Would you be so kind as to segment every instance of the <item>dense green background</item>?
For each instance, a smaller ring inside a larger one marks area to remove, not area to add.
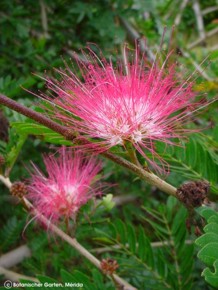
[[[38,99],[24,90],[23,87],[37,93],[39,89],[45,91],[43,81],[32,74],[52,74],[52,67],[63,67],[63,58],[69,63],[74,51],[81,55],[80,49],[85,47],[88,43],[96,43],[106,57],[120,58],[123,43],[128,41],[130,46],[134,46],[134,37],[145,37],[150,50],[154,52],[158,49],[164,26],[168,27],[165,39],[165,49],[168,43],[172,25],[180,19],[174,33],[173,46],[178,53],[177,58],[191,74],[209,54],[211,62],[204,61],[204,73],[197,77],[195,89],[200,95],[207,93],[206,97],[210,100],[217,95],[218,85],[218,49],[217,45],[218,9],[203,16],[205,39],[191,49],[192,44],[200,38],[197,22],[198,18],[193,10],[193,1],[190,1],[182,11],[181,6],[184,1],[177,0],[165,1],[134,0],[104,1],[43,1],[25,0],[27,1],[2,0],[0,16],[1,33],[0,44],[0,92],[28,106],[37,105]],[[160,282],[165,279],[172,289],[210,289],[200,277],[202,265],[197,261],[185,272],[188,262],[184,258],[194,255],[193,248],[184,246],[185,237],[193,241],[193,235],[186,236],[185,225],[186,212],[184,208],[167,198],[164,194],[140,181],[131,174],[105,160],[104,169],[105,180],[117,185],[109,190],[116,196],[123,196],[127,193],[136,198],[131,202],[115,207],[110,213],[101,208],[93,215],[91,226],[81,213],[81,224],[77,232],[78,239],[88,248],[95,248],[112,238],[114,233],[108,221],[116,221],[116,229],[122,228],[117,219],[121,219],[131,226],[126,230],[129,236],[135,231],[138,238],[146,244],[139,223],[151,241],[175,239],[175,248],[168,252],[154,249],[154,263],[151,256],[145,258],[144,264],[139,262],[133,254],[130,259],[127,253],[112,254],[120,263],[119,275],[130,278],[130,282],[140,289],[168,289]],[[5,253],[23,244],[27,243],[32,250],[32,256],[12,270],[32,276],[37,274],[46,275],[61,280],[60,268],[66,269],[70,272],[77,268],[96,280],[96,273],[91,273],[93,268],[68,246],[57,239],[49,238],[40,226],[33,223],[23,232],[25,225],[30,218],[20,205],[14,204],[4,186],[0,183],[0,254]],[[218,136],[216,103],[214,103],[196,118],[193,126],[206,128],[201,134],[193,134],[185,148],[170,148],[162,155],[171,165],[171,173],[167,180],[176,186],[185,181],[193,179],[208,179],[211,184],[211,197],[216,203],[218,190],[217,181],[218,169]],[[51,138],[39,136],[34,136],[34,130],[28,127],[28,120],[6,108],[2,108],[5,116],[13,127],[9,128],[9,141],[5,138],[7,123],[0,114],[0,151],[7,159],[8,165],[12,166],[16,158],[18,158],[10,173],[12,181],[24,180],[29,176],[27,168],[31,159],[43,168],[41,154],[53,149]],[[218,5],[217,1],[204,1],[199,1],[201,12]],[[166,273],[160,273],[156,264],[168,263],[168,271],[172,271],[172,277],[168,277]],[[22,129],[31,135],[25,138]],[[158,211],[145,210],[141,205]],[[26,126],[15,123],[26,121]],[[88,211],[91,205],[87,205],[83,211]],[[103,232],[110,237],[102,239]],[[122,242],[132,243],[124,238]],[[106,289],[112,289],[109,282]],[[105,253],[98,258],[109,256]],[[158,281],[157,271],[161,277]],[[160,144],[159,151],[163,152]],[[152,234],[154,227],[156,234]],[[147,262],[148,268],[144,267]]]

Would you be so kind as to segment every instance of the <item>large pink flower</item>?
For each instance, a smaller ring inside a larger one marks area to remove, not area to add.
[[[42,214],[50,220],[54,222],[57,222],[64,218],[74,218],[80,207],[86,203],[90,199],[99,194],[100,192],[96,184],[95,178],[101,167],[92,157],[87,159],[80,153],[76,152],[73,154],[72,150],[62,147],[59,152],[59,157],[57,158],[53,155],[43,157],[47,172],[47,177],[34,166],[34,172],[27,190],[29,191],[28,198],[32,201],[35,208]]]
[[[177,79],[174,64],[167,68],[166,62],[161,68],[156,62],[150,64],[143,58],[139,58],[139,54],[136,50],[134,60],[129,62],[124,66],[119,63],[115,66],[104,59],[100,60],[91,49],[88,55],[89,62],[77,62],[80,69],[81,79],[68,67],[64,70],[58,70],[61,76],[61,80],[47,79],[47,85],[55,94],[55,98],[51,97],[47,97],[54,106],[54,116],[74,131],[79,132],[83,137],[91,139],[94,142],[88,147],[98,152],[108,149],[116,145],[125,146],[129,142],[154,166],[156,166],[155,157],[161,160],[156,152],[154,145],[154,141],[158,140],[173,145],[172,138],[182,138],[188,130],[182,126],[190,120],[190,114],[198,108],[201,102],[193,102],[195,95],[192,90],[193,83],[188,79],[183,81]],[[147,158],[146,149],[152,153],[152,158]]]

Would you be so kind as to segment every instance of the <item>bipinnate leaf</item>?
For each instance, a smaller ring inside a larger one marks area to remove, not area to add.
[[[206,144],[205,138],[200,138],[195,136],[189,137],[189,142],[182,144],[185,146],[172,147],[168,147],[164,149],[165,144],[157,144],[157,147],[163,159],[169,163],[171,172],[174,172],[182,176],[182,178],[192,180],[208,180],[210,183],[210,188],[212,193],[217,194],[218,192],[218,186],[217,182],[218,178],[218,159],[217,150],[212,150],[209,145]],[[201,164],[201,166],[198,165]]]

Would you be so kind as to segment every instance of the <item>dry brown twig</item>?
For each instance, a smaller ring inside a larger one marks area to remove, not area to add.
[[[200,39],[202,39],[202,41],[204,41],[206,37],[205,29],[204,27],[204,23],[201,10],[200,7],[199,1],[198,0],[194,0],[192,6],[195,14],[197,27]]]

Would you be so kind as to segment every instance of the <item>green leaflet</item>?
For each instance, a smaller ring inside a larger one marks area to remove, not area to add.
[[[9,133],[9,142],[6,147],[5,152],[6,150],[6,160],[8,174],[10,172],[14,165],[24,144],[25,143],[27,138],[27,134],[16,134],[15,130],[11,129]]]
[[[200,215],[202,216],[206,219],[207,223],[207,224],[204,228],[204,234],[195,241],[196,244],[201,248],[197,255],[200,260],[204,262],[204,264],[208,267],[203,270],[202,275],[209,284],[215,287],[218,287],[218,213],[213,210],[209,208],[202,207],[198,210],[200,211]]]
[[[38,289],[53,289],[51,290],[64,289],[69,290],[75,288],[79,290],[103,290],[101,289],[115,290],[115,287],[112,282],[108,280],[106,283],[103,279],[103,274],[98,271],[97,269],[93,269],[90,276],[88,276],[80,271],[75,270],[71,273],[67,272],[66,270],[62,269],[60,275],[61,273],[61,279],[56,280],[56,279],[45,276],[39,275],[38,274],[37,278],[42,285],[41,287],[38,287]],[[22,278],[21,282],[26,283],[33,283],[32,281],[24,280]],[[27,287],[29,286],[25,287],[26,290],[33,289],[37,289],[37,287]]]
[[[168,162],[170,166],[170,171],[179,174],[183,179],[196,180],[208,180],[210,183],[211,191],[216,194],[218,193],[218,183],[217,185],[218,177],[218,157],[217,153],[215,149],[216,144],[209,140],[209,138],[199,137],[194,136],[190,138],[188,142],[183,144],[185,146],[181,147],[176,146],[170,147],[172,146],[165,147],[165,145],[161,143],[158,143],[157,146],[158,151],[162,158]]]
[[[46,142],[54,144],[63,145],[71,145],[72,147],[72,142],[68,141],[61,135],[42,125],[35,123],[29,119],[28,118],[26,122],[14,122],[11,124],[13,128],[15,128],[18,133],[22,135],[34,135]]]

